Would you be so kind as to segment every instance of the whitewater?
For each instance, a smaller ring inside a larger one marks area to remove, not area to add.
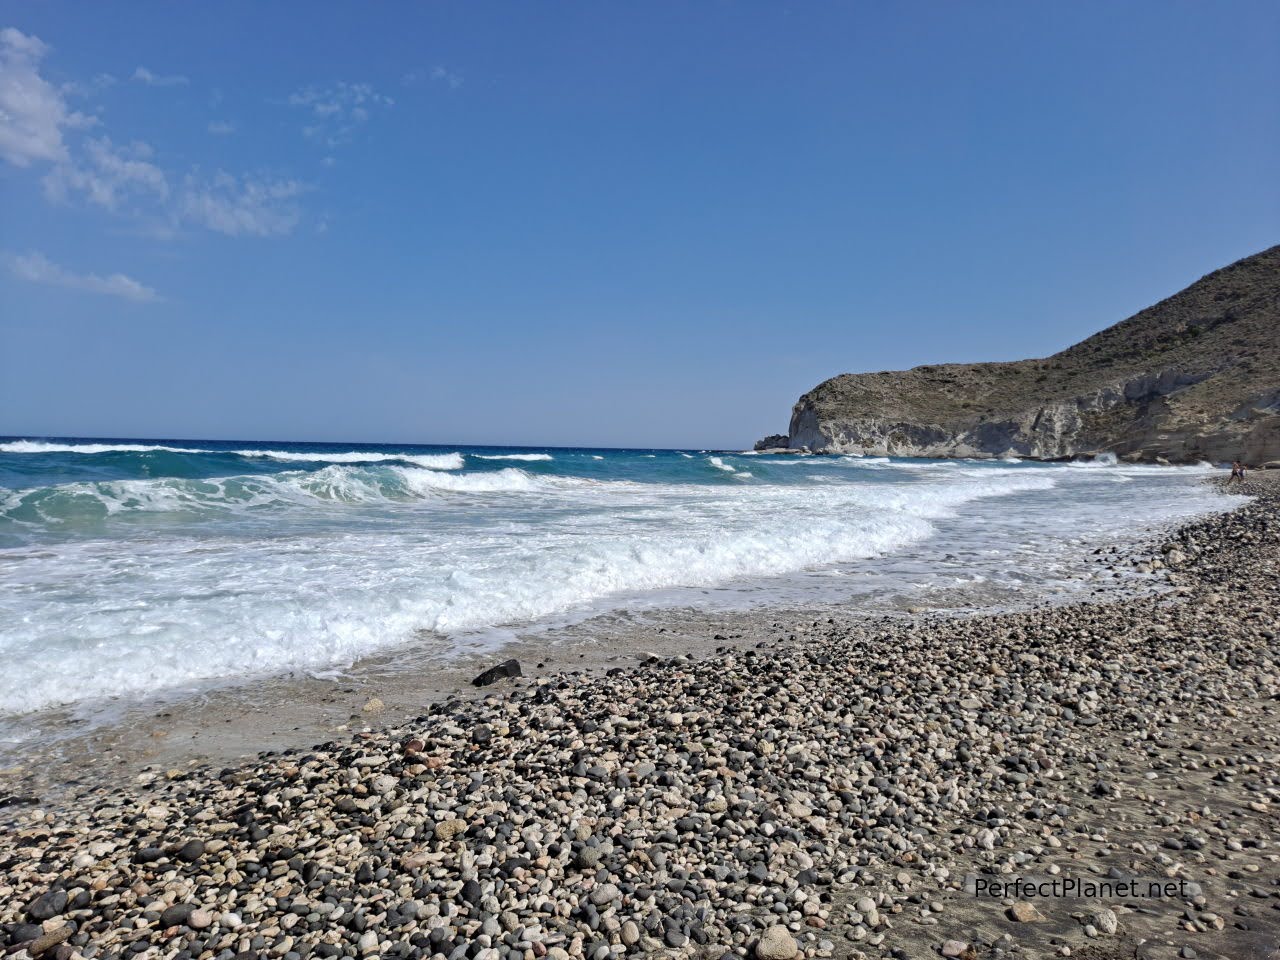
[[[769,456],[719,451],[618,450],[26,438],[0,440],[0,717],[293,672],[320,672],[400,649],[450,651],[489,631],[663,605],[844,604],[986,581],[1019,591],[1079,580],[1078,559],[1089,542],[1136,536],[1165,522],[1234,506],[1200,482],[1208,468]]]

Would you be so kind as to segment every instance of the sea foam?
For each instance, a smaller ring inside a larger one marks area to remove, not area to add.
[[[210,449],[184,448],[150,444],[103,444],[97,443],[73,444],[24,440],[15,441],[0,442],[0,453],[19,454],[68,454],[91,455],[107,453],[139,453],[166,452],[192,454],[211,453]]]
[[[1047,536],[1078,537],[1080,529],[1131,529],[1141,519],[1153,521],[1225,504],[1198,482],[1198,472],[1117,466],[1072,469],[1060,466],[759,457],[744,471],[719,455],[616,453],[560,457],[531,471],[452,452],[380,450],[321,453],[264,446],[156,459],[157,444],[105,444],[103,463],[134,474],[111,480],[77,456],[95,445],[67,443],[67,450],[0,449],[0,468],[28,485],[0,489],[0,655],[0,713],[19,713],[82,700],[130,697],[283,671],[323,672],[405,643],[449,657],[459,634],[653,602],[704,603],[711,592],[769,597],[780,584],[803,584],[805,576],[921,548],[941,536],[971,544],[970,555],[991,564],[1018,544],[1038,545]],[[923,568],[894,587],[908,592],[932,576]],[[58,472],[30,468],[30,452],[46,453]],[[1038,560],[1032,551],[1008,561],[1017,575]],[[1113,483],[1142,471],[1143,484]],[[772,470],[801,462],[816,470]]]
[[[230,452],[238,456],[249,458],[263,458],[286,462],[343,463],[343,464],[396,462],[409,463],[428,469],[443,470],[461,470],[465,465],[463,454],[457,452],[435,455],[429,455],[351,451],[327,453],[322,452],[243,449]]]

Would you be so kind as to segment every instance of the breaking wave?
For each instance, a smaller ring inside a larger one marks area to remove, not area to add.
[[[23,440],[0,443],[0,453],[23,454],[68,454],[79,455],[167,453],[197,455],[225,456],[296,463],[341,463],[345,464],[395,462],[411,463],[427,469],[460,470],[465,466],[462,453],[430,454],[417,454],[371,451],[297,451],[251,448],[237,449],[190,448],[156,444],[117,444],[83,443],[73,444]],[[535,454],[531,455],[513,455],[511,459],[552,459],[549,455]]]
[[[322,453],[269,450],[244,449],[229,451],[235,455],[247,458],[264,458],[285,462],[346,463],[378,463],[389,462],[410,463],[426,469],[441,470],[461,470],[465,466],[463,454],[457,453],[427,455],[354,451],[331,453]]]
[[[972,462],[939,464],[831,457],[754,458],[749,471],[733,465],[731,456],[679,452],[477,453],[437,448],[314,451],[297,445],[90,443],[14,440],[0,443],[0,695],[0,714],[291,670],[322,671],[409,642],[451,655],[457,633],[562,616],[568,611],[618,608],[675,591],[770,591],[779,578],[803,579],[804,572],[901,552],[948,530],[965,530],[979,555],[1011,555],[1010,543],[1033,543],[1055,525],[1071,536],[1109,516],[1130,529],[1138,517],[1175,516],[1225,501],[1185,472],[1121,466],[1104,469]],[[1141,471],[1142,485],[1110,482]],[[1033,551],[1013,559],[1026,567],[1038,563]],[[979,505],[990,498],[1005,498],[997,511]],[[819,470],[772,470],[801,463]]]
[[[536,478],[516,468],[470,474],[456,474],[436,469],[402,466],[366,467],[335,464],[313,471],[290,471],[269,475],[248,475],[209,479],[172,478],[85,482],[0,492],[0,519],[21,523],[72,524],[125,514],[146,513],[183,514],[196,519],[218,514],[258,512],[268,508],[391,503],[447,493],[506,493],[556,489],[589,482],[566,478]]]
[[[162,445],[124,444],[72,444],[22,440],[0,442],[0,453],[25,454],[75,454],[88,455],[108,453],[139,453],[162,452],[197,454],[215,452],[205,449],[173,447]]]

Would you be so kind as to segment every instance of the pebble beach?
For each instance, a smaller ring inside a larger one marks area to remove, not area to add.
[[[1165,591],[964,617],[793,619],[751,648],[727,644],[713,655],[664,656],[598,674],[558,673],[499,681],[483,697],[435,702],[404,722],[227,766],[147,770],[121,784],[89,784],[52,799],[0,795],[0,945],[17,960],[400,958],[507,960],[627,957],[892,957],[1273,958],[1280,954],[1280,476],[1261,473],[1236,490],[1255,498],[1237,511],[1190,523],[1131,556],[1096,559],[1158,573]],[[1030,897],[1017,878],[1064,884],[1068,893]]]

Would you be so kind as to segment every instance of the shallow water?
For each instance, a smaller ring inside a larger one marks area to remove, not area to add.
[[[446,660],[498,645],[510,629],[560,623],[604,612],[669,606],[724,607],[812,604],[920,596],[976,584],[1013,594],[1081,585],[1081,545],[1131,536],[1176,518],[1228,508],[1234,504],[1199,482],[1208,469],[755,455],[699,451],[535,449],[173,441],[0,440],[0,663],[0,716],[239,681],[294,670],[318,675],[397,648]]]

